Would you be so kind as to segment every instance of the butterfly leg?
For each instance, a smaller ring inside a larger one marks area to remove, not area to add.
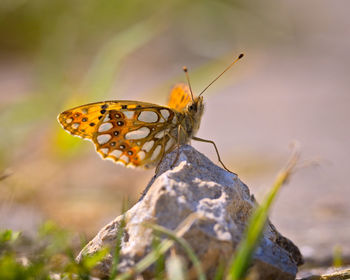
[[[175,159],[172,164],[171,167],[172,168],[174,167],[176,162],[178,161],[180,154],[180,149],[179,151],[180,145],[180,131],[182,127],[181,125],[178,125],[177,134],[177,142],[176,146],[177,152]]]
[[[156,167],[155,171],[156,175],[158,173],[160,164],[165,156],[166,152],[165,154],[165,147],[166,143],[165,140],[166,139],[164,135],[163,140],[162,151],[161,153],[162,155]],[[169,137],[173,137],[169,134],[165,134],[168,135]]]
[[[237,174],[229,170],[224,164],[221,159],[216,145],[214,141],[200,138],[193,136],[192,139],[200,142],[210,143],[213,144],[214,147],[219,161],[226,171],[227,171],[235,175],[237,175]]]

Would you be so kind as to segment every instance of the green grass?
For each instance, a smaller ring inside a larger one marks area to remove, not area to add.
[[[245,275],[246,275],[254,253],[257,246],[263,233],[268,217],[269,210],[280,189],[288,180],[295,166],[299,156],[297,152],[294,152],[285,169],[282,170],[278,175],[269,193],[260,205],[253,212],[248,223],[244,236],[239,245],[236,253],[233,257],[230,265],[229,266],[229,272],[226,278],[228,280],[235,280],[244,279]]]
[[[52,222],[47,222],[38,230],[37,237],[29,242],[18,232],[7,230],[0,232],[0,279],[12,280],[27,279],[53,279],[53,275],[60,275],[62,279],[89,279],[95,266],[111,251],[105,248],[92,255],[85,256],[79,264],[75,262],[75,256],[79,247],[74,250],[72,234],[60,228]],[[154,264],[155,270],[155,279],[183,279],[191,274],[183,264],[182,259],[171,250],[175,243],[180,244],[192,263],[196,278],[202,280],[206,279],[205,271],[190,245],[182,236],[187,230],[199,217],[195,214],[190,214],[173,232],[156,224],[144,224],[153,230],[155,236],[152,250],[134,266],[132,270],[125,273],[119,273],[117,268],[120,260],[121,243],[126,221],[122,219],[117,235],[117,239],[109,279],[114,280],[132,279],[134,276],[143,272]],[[259,243],[268,217],[268,213],[271,206],[281,188],[288,180],[297,162],[298,154],[295,152],[286,166],[277,177],[270,191],[260,205],[254,210],[248,223],[244,237],[241,241],[234,256],[227,266],[223,263],[218,266],[215,279],[237,280],[246,278],[255,250]],[[165,254],[170,250],[170,255]]]

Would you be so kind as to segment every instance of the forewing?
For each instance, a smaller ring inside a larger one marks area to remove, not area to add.
[[[168,106],[173,109],[180,112],[184,110],[188,104],[192,101],[190,90],[188,86],[184,84],[176,84],[171,91],[169,98]]]
[[[74,135],[82,137],[93,141],[97,151],[103,158],[107,158],[127,166],[141,166],[150,167],[156,164],[162,157],[164,153],[172,149],[176,142],[172,133],[176,125],[176,112],[169,108],[160,106],[154,104],[134,101],[107,101],[85,105],[68,110],[60,114],[58,118],[63,128]]]
[[[104,113],[111,102],[101,102],[97,103],[93,103],[73,108],[65,111],[58,115],[58,121],[66,131],[75,136],[78,136],[83,138],[92,139],[93,136],[96,130],[97,125],[100,123]]]

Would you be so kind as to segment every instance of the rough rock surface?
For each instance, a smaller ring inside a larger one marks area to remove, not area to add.
[[[298,280],[341,280],[350,279],[350,267],[336,267],[332,266],[334,267],[329,267],[317,268],[305,271],[302,271],[297,279]]]
[[[183,236],[190,244],[204,265],[208,278],[212,278],[219,263],[230,259],[241,238],[248,218],[255,204],[254,197],[250,195],[248,187],[234,175],[213,164],[210,160],[190,146],[186,145],[180,148],[180,157],[172,169],[171,167],[176,156],[176,151],[166,155],[138,203],[125,213],[126,228],[122,243],[120,270],[125,272],[150,251],[153,236],[152,229],[144,227],[143,222],[156,223],[173,231],[191,213],[197,213],[201,216],[188,230]],[[255,254],[253,269],[258,272],[259,279],[294,279],[297,272],[297,266],[302,263],[302,258],[298,249],[291,241],[279,234],[273,225],[269,222],[261,242]],[[86,254],[91,254],[106,246],[114,248],[118,228],[123,217],[120,216],[100,230],[94,239],[90,241],[77,258],[78,262]],[[99,276],[107,276],[113,256],[109,255],[97,269]],[[189,268],[191,265],[181,247],[176,245],[176,252],[186,258]],[[152,278],[152,267],[143,275],[147,279]]]

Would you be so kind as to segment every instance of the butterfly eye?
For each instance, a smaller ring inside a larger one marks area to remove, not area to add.
[[[192,104],[189,106],[189,110],[192,111],[197,111],[197,107],[196,104]]]

